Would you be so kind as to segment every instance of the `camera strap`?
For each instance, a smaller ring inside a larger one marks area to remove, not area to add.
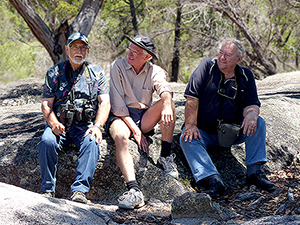
[[[235,122],[238,122],[240,116],[243,110],[242,109],[242,104],[240,92],[240,89],[238,75],[237,73],[235,76],[235,81],[237,85],[237,94],[235,98],[237,103],[237,121]],[[219,112],[219,120],[218,118],[219,125],[223,122],[224,118],[224,110],[223,112],[224,106],[224,98],[226,98],[225,96],[221,95],[219,96],[221,96]],[[220,73],[221,77],[221,81],[219,82],[224,82],[225,80],[224,74]]]
[[[72,83],[72,79],[74,79],[74,72],[69,62],[68,62],[66,66],[66,73],[67,81],[69,85],[71,88],[69,94],[68,92],[67,100],[69,100],[72,102],[76,99],[75,92],[75,87],[76,83],[78,83],[80,79],[84,72],[87,81],[89,93],[87,94],[91,97],[92,92],[91,81],[91,77],[87,66],[86,63],[83,64],[75,80]]]

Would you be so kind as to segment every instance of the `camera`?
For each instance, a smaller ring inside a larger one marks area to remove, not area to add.
[[[86,101],[86,103],[82,106],[84,107],[77,108],[75,114],[75,118],[77,122],[87,122],[93,120],[96,116],[96,110],[95,110],[91,101]]]
[[[68,127],[73,123],[73,119],[75,114],[74,105],[70,103],[65,103],[67,104],[61,104],[61,108],[58,114],[59,119],[61,123]]]
[[[92,103],[89,101],[87,101],[83,108],[84,115],[86,118],[86,119],[90,121],[91,120],[95,118],[96,116],[96,112],[94,108]]]

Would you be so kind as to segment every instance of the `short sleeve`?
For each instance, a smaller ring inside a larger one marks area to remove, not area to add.
[[[43,98],[51,98],[55,97],[55,91],[58,84],[57,73],[58,75],[58,66],[55,66],[53,67],[47,71],[45,78],[45,82],[43,88],[43,95],[42,93]]]
[[[200,63],[191,76],[191,77],[186,88],[184,95],[185,97],[189,96],[195,98],[199,100],[201,97],[207,83],[208,77],[209,79],[210,74],[209,70],[212,65],[212,58],[206,58]]]

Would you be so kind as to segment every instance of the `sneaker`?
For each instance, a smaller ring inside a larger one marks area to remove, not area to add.
[[[128,209],[140,208],[140,207],[144,206],[144,198],[143,193],[132,188],[128,191],[124,192],[122,196],[120,196],[118,200],[119,202],[119,208]]]
[[[165,173],[177,179],[178,179],[178,173],[176,163],[175,165],[174,160],[176,156],[174,153],[169,156],[165,157],[167,158],[161,157],[158,159],[158,163],[160,163],[161,164],[163,168]]]
[[[71,196],[71,200],[77,202],[87,204],[88,201],[84,193],[79,191],[74,191]]]
[[[41,195],[48,197],[53,197],[54,198],[55,197],[55,193],[53,192],[42,192]]]

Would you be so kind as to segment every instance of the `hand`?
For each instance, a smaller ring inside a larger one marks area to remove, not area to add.
[[[171,106],[167,107],[165,107],[162,109],[161,118],[161,123],[164,127],[169,128],[170,126],[170,122],[171,124],[174,120],[173,116],[173,112]]]
[[[100,127],[93,126],[92,128],[88,129],[85,133],[84,137],[85,137],[89,134],[91,133],[91,135],[90,140],[92,141],[95,135],[96,140],[95,140],[98,145],[99,142],[99,145],[102,141],[102,131],[98,128]]]
[[[58,122],[56,123],[52,126],[52,131],[55,135],[59,136],[57,135],[65,134],[65,127],[62,123]]]
[[[185,126],[185,130],[182,135],[181,139],[183,140],[183,138],[185,142],[189,141],[190,143],[193,139],[197,139],[197,138],[201,139],[201,137],[198,127],[195,125],[190,125],[186,124]]]
[[[257,118],[258,118],[257,114],[252,111],[250,111],[245,117],[243,123],[242,122],[243,133],[247,135],[247,136],[251,136],[256,132],[257,124]]]
[[[137,131],[133,132],[133,135],[138,145],[138,146],[143,152],[148,153],[149,148],[147,139],[142,133],[140,129]]]

